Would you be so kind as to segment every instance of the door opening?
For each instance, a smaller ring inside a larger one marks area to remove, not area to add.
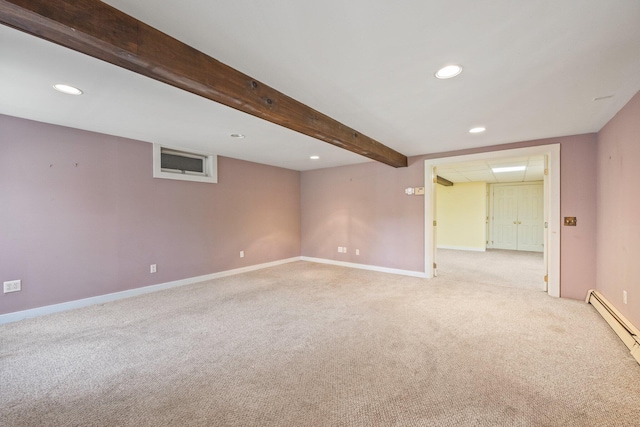
[[[435,202],[437,167],[443,167],[448,164],[484,160],[504,159],[520,156],[532,156],[541,155],[545,157],[544,180],[542,187],[544,205],[543,210],[543,252],[546,275],[547,291],[550,296],[560,297],[560,148],[560,144],[551,144],[551,145],[505,150],[425,160],[425,272],[428,277],[434,277],[436,273],[437,259],[436,239],[437,227],[437,215],[435,207]]]

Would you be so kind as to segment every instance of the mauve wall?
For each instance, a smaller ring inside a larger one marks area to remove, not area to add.
[[[208,184],[152,178],[152,144],[46,124],[0,115],[0,264],[0,281],[21,279],[23,291],[0,296],[0,314],[58,303],[299,256],[300,252],[300,172],[219,157],[219,184]],[[149,274],[149,265],[157,263],[158,273]],[[239,258],[239,250],[245,250],[245,258]]]
[[[596,188],[596,170],[597,134],[591,134],[565,138],[561,143],[561,270],[561,297],[584,300],[588,291],[596,287],[596,213],[597,209]],[[564,220],[566,216],[576,217],[577,222],[576,226],[564,226]]]
[[[600,132],[598,138],[597,167],[598,222],[597,231],[598,244],[597,253],[597,289],[625,316],[636,326],[640,328],[640,227],[639,223],[640,215],[640,91],[629,102]],[[628,292],[628,305],[623,304],[623,289]]]
[[[308,256],[420,272],[424,272],[424,198],[419,196],[405,196],[404,188],[424,185],[424,159],[494,151],[557,143],[561,144],[561,215],[578,216],[578,227],[561,227],[561,297],[584,299],[588,290],[595,287],[595,230],[596,184],[594,176],[596,153],[596,134],[587,134],[516,143],[409,158],[409,167],[396,169],[373,162],[356,165],[302,172],[301,178],[302,194],[302,256]],[[348,254],[337,253],[337,246],[348,246]],[[355,248],[360,249],[361,256],[355,255]]]
[[[302,246],[302,255],[311,257],[414,271],[424,271],[424,197],[408,197],[404,193],[404,188],[424,185],[424,163],[410,160],[408,168],[395,168],[376,162],[302,172],[301,178]],[[338,246],[347,247],[347,253],[337,253]],[[356,249],[360,250],[360,255],[355,254]]]

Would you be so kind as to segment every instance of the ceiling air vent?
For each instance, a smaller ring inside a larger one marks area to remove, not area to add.
[[[209,154],[188,150],[176,149],[163,146],[159,144],[154,144],[153,150],[154,178],[160,178],[213,183],[217,183],[217,156]]]

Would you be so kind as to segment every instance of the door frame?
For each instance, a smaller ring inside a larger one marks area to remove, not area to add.
[[[547,293],[554,297],[560,297],[560,172],[560,143],[552,144],[463,155],[444,157],[425,160],[425,241],[425,274],[427,278],[435,277],[436,253],[435,228],[434,223],[436,219],[435,200],[436,173],[435,168],[440,165],[479,160],[490,160],[513,157],[544,155],[548,163],[544,186],[545,220],[547,226],[545,230],[545,238],[544,257],[546,261],[547,279]]]

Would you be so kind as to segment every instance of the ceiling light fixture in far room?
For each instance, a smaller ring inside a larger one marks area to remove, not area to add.
[[[83,91],[75,87],[69,85],[63,84],[54,84],[53,87],[56,90],[63,93],[71,95],[82,95]]]
[[[458,75],[462,72],[462,67],[459,65],[449,65],[440,69],[435,73],[435,77],[439,79],[448,79],[454,77]]]
[[[511,167],[500,167],[492,168],[492,171],[495,173],[516,172],[522,171],[526,170],[526,166],[513,166]]]
[[[481,126],[480,127],[476,127],[472,128],[468,131],[469,133],[476,134],[481,133],[486,131],[486,128]]]
[[[313,155],[309,157],[311,158],[309,159],[314,160],[318,160],[321,158],[317,155]]]
[[[237,133],[233,133],[229,135],[231,136],[229,137],[237,139],[241,139],[245,138],[245,135],[243,134]]]

